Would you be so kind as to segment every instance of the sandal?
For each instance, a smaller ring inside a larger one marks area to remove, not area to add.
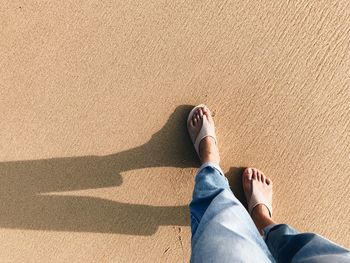
[[[248,203],[248,210],[250,215],[252,215],[252,212],[255,207],[260,204],[265,205],[267,208],[269,212],[270,217],[272,217],[272,206],[268,199],[259,191],[255,190],[254,184],[259,183],[261,183],[260,182],[256,180],[252,180],[252,192],[251,197]]]
[[[191,142],[194,144],[194,147],[199,157],[199,147],[200,143],[204,138],[208,137],[212,137],[215,141],[216,145],[217,144],[217,140],[215,132],[215,128],[210,124],[206,116],[207,115],[203,115],[203,121],[202,126],[195,140]],[[192,109],[188,116],[187,121],[187,127],[188,129],[192,118],[194,114],[198,108],[208,108],[206,105],[202,104],[200,104]]]

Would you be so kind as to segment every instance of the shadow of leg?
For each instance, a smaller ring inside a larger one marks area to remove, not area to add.
[[[155,206],[120,203],[93,197],[46,195],[42,194],[54,192],[90,189],[122,185],[121,173],[136,169],[151,167],[191,167],[199,165],[187,131],[186,118],[192,106],[184,105],[177,107],[161,130],[154,134],[148,142],[132,149],[106,156],[90,156],[44,159],[40,160],[7,162],[0,163],[0,181],[1,189],[0,196],[1,200],[0,209],[0,227],[9,228],[44,230],[113,233],[140,235],[149,235],[155,233],[159,225],[188,225],[188,206],[155,207]]]
[[[151,235],[155,233],[160,225],[174,225],[185,226],[189,225],[189,221],[188,206],[155,206],[121,203],[93,197],[69,196],[62,196],[44,195],[46,196],[29,197],[25,196],[4,202],[1,206],[0,225],[5,228],[58,231],[86,232],[107,233],[113,233],[135,235]]]
[[[242,174],[245,168],[246,167],[231,167],[227,173],[225,174],[229,181],[230,185],[232,191],[240,202],[246,207],[247,207],[247,202],[244,194],[242,182]]]

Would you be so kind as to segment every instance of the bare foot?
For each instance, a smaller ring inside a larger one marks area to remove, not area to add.
[[[208,136],[201,141],[199,145],[199,156],[202,163],[211,162],[219,164],[220,158],[218,148],[215,141],[212,137]],[[209,109],[206,107],[200,107],[194,113],[190,122],[188,126],[188,131],[192,141],[194,142],[200,131],[202,126],[203,118],[207,118],[208,122],[214,127],[214,122]]]
[[[246,168],[243,173],[243,179],[242,177],[244,191],[248,204],[249,204],[252,194],[253,186],[255,191],[261,193],[268,202],[272,205],[272,180],[265,176],[263,172],[255,168]],[[269,210],[266,205],[260,204],[256,205],[251,212],[251,216],[255,224],[260,232],[267,226],[274,223],[270,214]]]

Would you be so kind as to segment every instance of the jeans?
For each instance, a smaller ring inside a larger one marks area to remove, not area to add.
[[[201,166],[195,179],[195,185],[193,195],[193,199],[189,206],[190,208],[192,239],[192,248],[191,263],[202,262],[306,262],[350,262],[350,252],[344,248],[316,234],[310,233],[300,233],[291,227],[285,224],[279,224],[267,226],[263,231],[265,236],[261,236],[247,211],[231,191],[227,180],[219,166],[210,163],[206,163]]]

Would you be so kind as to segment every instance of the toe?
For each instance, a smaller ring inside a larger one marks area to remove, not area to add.
[[[257,170],[256,169],[252,169],[252,178],[253,180],[257,180]]]
[[[206,112],[207,117],[210,118],[212,117],[210,110],[208,109]]]
[[[192,121],[194,121],[196,117],[196,113],[194,113],[192,117]]]
[[[203,115],[203,109],[201,107],[199,110],[199,115],[202,119]]]
[[[257,171],[257,180],[260,181],[261,181],[262,177],[261,179],[261,173],[258,169]]]
[[[209,121],[211,117],[211,113],[209,109],[207,108],[205,108],[204,114],[208,119]]]
[[[251,196],[252,190],[252,183],[251,179],[253,175],[253,170],[250,168],[246,168],[243,173],[242,178],[243,188],[247,201],[249,202]]]
[[[266,178],[266,184],[270,186],[272,186],[272,180],[268,178]]]
[[[252,170],[251,168],[247,168],[244,170],[244,174],[248,180],[252,180],[252,173],[253,175]]]
[[[207,106],[203,106],[202,110],[203,114],[203,118],[205,116],[209,122],[210,123],[213,125],[214,125],[214,121],[212,117],[211,113],[208,107]]]

